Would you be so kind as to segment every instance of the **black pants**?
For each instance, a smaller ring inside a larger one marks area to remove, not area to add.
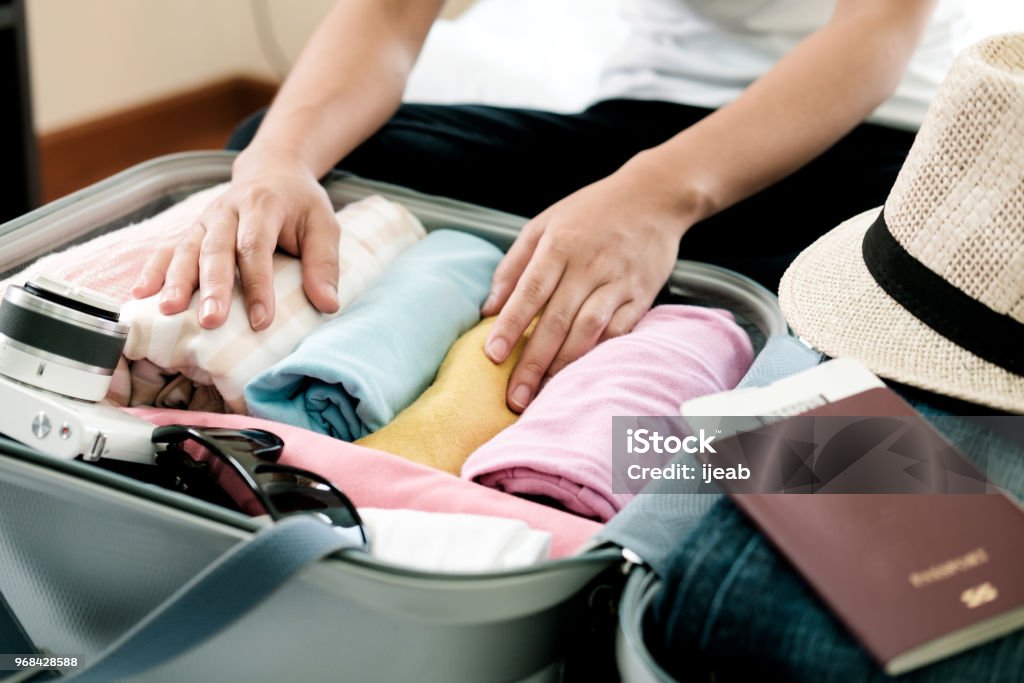
[[[597,104],[580,113],[567,115],[540,111],[473,105],[404,104],[387,125],[338,164],[338,168],[368,178],[386,181],[429,193],[451,197],[530,217],[581,187],[610,174],[639,151],[657,145],[708,115],[710,110],[671,103],[615,99]],[[774,290],[785,268],[800,251],[820,235],[856,213],[883,203],[914,138],[913,133],[864,123],[815,160],[777,184],[693,227],[682,240],[679,257],[719,264],[751,276]],[[250,142],[263,117],[260,112],[243,123],[229,141],[229,149],[241,149]]]

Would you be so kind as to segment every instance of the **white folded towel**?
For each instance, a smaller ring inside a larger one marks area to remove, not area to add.
[[[550,555],[551,533],[532,529],[525,522],[508,518],[471,514],[426,512],[402,509],[359,508],[370,537],[372,555],[380,560],[418,570],[453,573],[476,573],[529,566],[547,559]]]
[[[243,389],[248,381],[289,354],[299,341],[330,316],[322,314],[309,302],[303,289],[300,260],[279,251],[273,255],[275,306],[275,317],[269,328],[256,332],[250,327],[240,285],[236,278],[229,315],[222,327],[210,330],[201,328],[198,322],[199,292],[195,293],[188,308],[177,315],[160,314],[158,295],[125,303],[122,309],[122,320],[131,326],[123,354],[131,361],[146,359],[172,377],[179,372],[197,385],[213,385],[220,394],[228,410],[237,413],[246,413]],[[403,251],[424,237],[426,232],[420,222],[404,207],[379,196],[372,196],[344,207],[336,216],[342,232],[339,245],[340,275],[338,286],[339,312],[343,310]]]

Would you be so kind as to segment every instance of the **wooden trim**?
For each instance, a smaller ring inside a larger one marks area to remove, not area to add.
[[[268,105],[276,92],[277,84],[244,77],[234,77],[47,134],[39,137],[39,158],[43,200],[50,201],[150,158],[178,151],[222,148],[233,128],[250,113]]]

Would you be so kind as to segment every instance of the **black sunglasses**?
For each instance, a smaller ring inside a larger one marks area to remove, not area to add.
[[[274,521],[293,514],[307,513],[319,516],[341,532],[351,534],[358,547],[368,550],[369,542],[365,527],[356,508],[347,496],[324,477],[306,470],[278,463],[285,444],[281,438],[268,431],[256,429],[232,429],[168,425],[155,428],[150,441],[167,447],[156,455],[157,465],[172,472],[178,489],[209,500],[217,495],[201,495],[213,488],[221,488],[239,508],[250,512],[268,514]],[[211,486],[211,477],[219,486]]]

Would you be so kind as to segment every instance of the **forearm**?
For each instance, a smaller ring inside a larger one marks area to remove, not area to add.
[[[778,181],[824,152],[858,124],[896,88],[913,52],[934,3],[920,0],[867,9],[841,5],[830,23],[807,38],[734,101],[663,144],[636,156],[622,171],[646,176],[653,187],[662,188],[677,206],[685,224],[690,225],[736,203]]]
[[[428,31],[443,2],[439,0],[388,1],[384,0],[344,0],[337,3],[317,28],[279,92],[251,145],[236,161],[236,173],[258,167],[266,157],[287,157],[306,167],[319,178],[342,158],[385,123],[399,105],[406,80]]]

